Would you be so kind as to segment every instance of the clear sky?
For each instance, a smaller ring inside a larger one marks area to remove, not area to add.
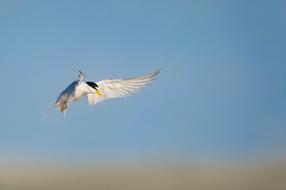
[[[104,160],[155,158],[165,157],[185,160],[234,159],[261,159],[278,156],[286,152],[286,57],[285,46],[286,42],[285,1],[202,1],[196,0],[126,1],[54,1],[4,0],[0,2],[0,80],[1,88],[0,152],[2,160],[14,157],[18,159],[34,158]],[[127,98],[107,101],[90,108],[85,99],[72,105],[65,120],[62,114],[53,111],[45,121],[41,120],[60,92],[71,82],[77,78],[79,68],[83,70],[89,80],[99,80],[109,78],[131,77],[147,73],[161,67],[162,72],[153,84],[137,95]]]

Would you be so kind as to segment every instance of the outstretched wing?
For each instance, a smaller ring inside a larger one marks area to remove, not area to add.
[[[96,91],[94,92],[96,93],[91,93],[87,94],[88,100],[90,105],[95,104],[104,100],[129,96],[135,93],[151,83],[154,79],[155,79],[156,75],[161,71],[159,70],[156,71],[151,73],[144,76],[126,79],[122,79],[104,80],[96,82],[98,86]]]

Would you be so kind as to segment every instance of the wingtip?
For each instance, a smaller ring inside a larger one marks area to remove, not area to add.
[[[161,68],[160,68],[156,70],[152,73],[151,74],[152,76],[156,76],[157,75],[161,72]]]
[[[79,77],[82,82],[85,78],[85,75],[80,69],[79,72]]]
[[[155,73],[159,74],[161,72],[162,68],[160,68],[156,70]]]

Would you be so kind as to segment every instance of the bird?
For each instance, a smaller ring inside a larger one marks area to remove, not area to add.
[[[160,69],[142,76],[124,79],[108,79],[95,82],[91,81],[85,81],[85,75],[80,69],[78,74],[79,79],[73,82],[69,85],[61,92],[53,106],[55,108],[60,112],[65,113],[72,102],[75,102],[86,96],[89,104],[91,106],[98,104],[100,102],[110,99],[125,97],[132,95],[137,92],[141,90],[152,82],[160,72]]]

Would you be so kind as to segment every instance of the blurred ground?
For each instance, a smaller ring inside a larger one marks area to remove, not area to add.
[[[44,166],[1,166],[0,175],[0,190],[54,190],[89,190],[93,189],[102,190],[144,190],[148,189],[161,190],[227,190],[286,190],[286,164],[281,163],[279,164],[265,164],[249,167],[245,166],[225,167],[177,166],[159,167],[149,165],[143,166],[89,166]]]

